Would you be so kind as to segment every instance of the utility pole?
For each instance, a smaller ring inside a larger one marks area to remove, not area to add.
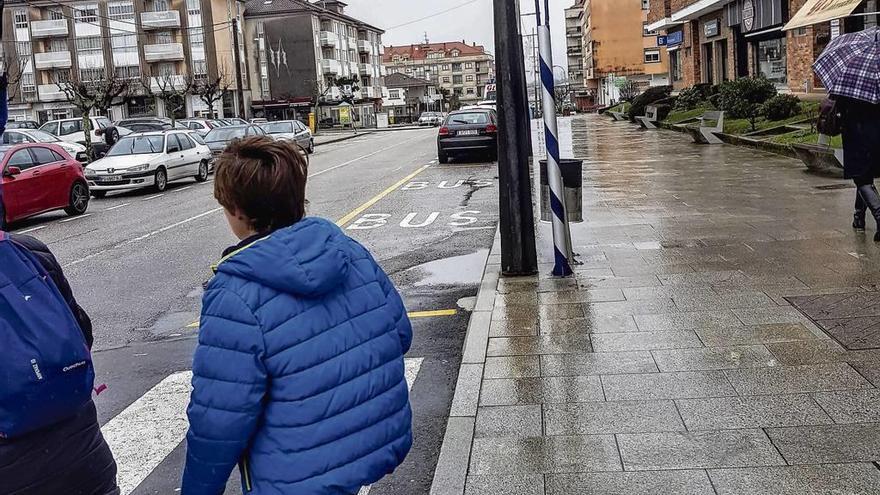
[[[499,122],[498,146],[501,252],[502,273],[506,275],[531,275],[537,272],[537,259],[528,156],[528,145],[522,141],[524,119],[521,113],[528,105],[523,100],[525,95],[522,46],[519,30],[520,19],[518,2],[507,0],[493,0],[495,27],[495,43],[498,68],[496,72],[497,102]]]
[[[238,114],[238,118],[245,118],[246,114],[245,110],[243,84],[241,69],[240,51],[239,32],[238,19],[237,14],[232,20],[234,60],[237,91],[238,107],[237,105]]]

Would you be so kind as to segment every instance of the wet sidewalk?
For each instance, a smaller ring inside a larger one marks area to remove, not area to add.
[[[432,494],[776,494],[880,494],[880,390],[880,248],[872,242],[874,221],[866,234],[851,230],[854,190],[843,181],[807,175],[799,161],[732,146],[697,146],[685,135],[667,131],[646,132],[595,115],[562,121],[562,152],[584,160],[584,222],[572,226],[573,243],[582,263],[573,279],[552,279],[550,224],[539,224],[540,276],[521,278],[499,277],[499,245],[492,252],[469,329],[462,366]]]

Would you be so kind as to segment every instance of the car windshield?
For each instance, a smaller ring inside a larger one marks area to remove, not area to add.
[[[49,133],[38,129],[28,130],[28,134],[38,141],[46,143],[57,142],[62,141],[57,137]]]
[[[238,127],[234,128],[220,128],[212,130],[206,135],[205,140],[207,142],[225,142],[244,137],[246,129],[245,127]]]
[[[164,148],[164,136],[156,135],[148,136],[131,136],[123,138],[112,147],[106,156],[118,156],[142,154],[150,154],[161,153]]]
[[[477,124],[485,124],[489,123],[489,118],[488,113],[482,112],[476,112],[472,113],[462,113],[450,115],[449,120],[450,123],[470,125]]]
[[[290,122],[273,122],[275,123],[262,124],[263,129],[269,134],[293,133],[294,132],[293,124]]]

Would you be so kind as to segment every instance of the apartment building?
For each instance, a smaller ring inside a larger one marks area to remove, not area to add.
[[[670,75],[675,89],[682,89],[698,83],[717,84],[726,80],[750,76],[763,76],[774,82],[781,91],[802,92],[824,91],[812,70],[812,64],[832,38],[846,32],[853,32],[878,25],[878,0],[844,0],[833,2],[822,0],[650,0],[649,29],[660,31],[667,39],[665,50],[670,56]]]
[[[485,98],[487,85],[495,83],[495,69],[493,57],[481,45],[469,44],[464,41],[458,42],[428,43],[386,47],[384,57],[384,62],[390,74],[398,73],[429,81],[449,94],[446,110],[454,109],[458,106],[473,104]]]
[[[166,102],[156,96],[169,86],[180,87],[192,79],[214,77],[223,72],[234,73],[231,18],[242,16],[244,6],[236,0],[96,0],[80,2],[64,2],[48,0],[10,0],[4,10],[4,33],[9,33],[3,47],[6,63],[22,71],[18,88],[11,88],[10,118],[43,121],[76,116],[77,111],[68,101],[58,82],[72,80],[86,82],[111,77],[130,79],[133,94],[125,103],[111,109],[110,116],[113,120],[131,116],[150,115],[166,116],[176,108],[178,117],[206,114],[208,109],[198,97],[187,95],[182,102]],[[237,87],[234,80],[230,82],[232,90],[215,108],[215,115],[235,116],[237,105]],[[246,58],[242,49],[240,59],[243,64]],[[246,99],[249,93],[245,86],[242,92]]]
[[[584,72],[586,87],[596,98],[596,103],[605,105],[620,99],[620,87],[627,81],[634,81],[639,89],[667,84],[668,56],[659,48],[657,34],[647,29],[649,0],[587,0],[584,5],[584,44]]]
[[[584,73],[584,53],[583,49],[584,41],[583,29],[584,25],[584,6],[585,0],[575,0],[574,4],[565,10],[566,44],[567,56],[568,78],[572,101],[578,110],[582,111],[594,105],[593,94],[586,89]]]
[[[376,125],[375,114],[381,110],[382,98],[388,94],[384,84],[385,69],[382,64],[382,30],[345,14],[346,4],[340,1],[323,1],[315,4],[298,0],[251,0],[247,4],[245,29],[252,59],[249,77],[253,86],[257,89],[253,109],[256,115],[272,119],[296,118],[308,123],[308,114],[318,107],[317,120],[325,125],[340,123],[340,108],[353,105],[352,116],[359,126],[371,127]],[[354,84],[339,84],[343,81]]]
[[[423,79],[416,78],[400,73],[396,73],[387,75],[385,82],[388,88],[389,96],[383,103],[384,110],[388,112],[390,123],[407,123],[417,121],[422,112],[431,111],[442,111],[443,98],[434,83]]]

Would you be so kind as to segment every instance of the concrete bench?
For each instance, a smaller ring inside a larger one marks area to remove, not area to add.
[[[623,121],[628,120],[628,116],[626,112],[610,111],[608,112],[610,114],[614,121]]]
[[[636,116],[637,121],[643,129],[657,129],[658,113],[656,106],[647,106],[645,112],[645,116]]]
[[[694,126],[688,126],[687,129],[693,138],[695,143],[702,144],[723,144],[723,141],[715,134],[723,132],[724,126],[724,111],[706,111],[698,120],[698,124]],[[714,122],[714,126],[708,126],[706,122]]]
[[[838,177],[842,177],[844,160],[843,150],[839,148],[832,148],[830,145],[830,136],[820,134],[818,140],[818,144],[793,144],[792,148],[796,154],[804,163],[809,171],[817,174]]]

